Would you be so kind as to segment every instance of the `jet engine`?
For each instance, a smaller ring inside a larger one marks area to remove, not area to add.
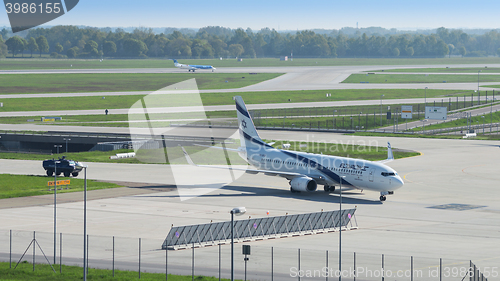
[[[293,178],[290,182],[290,184],[292,191],[300,192],[301,191],[308,192],[312,192],[316,191],[317,187],[317,184],[315,180],[309,177],[295,177],[297,178]]]

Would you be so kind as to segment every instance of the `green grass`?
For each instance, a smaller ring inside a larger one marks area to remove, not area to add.
[[[48,181],[54,180],[54,177],[31,175],[20,175],[0,174],[0,199],[32,196],[49,194],[53,194],[54,190],[50,191],[47,185]],[[84,181],[82,176],[78,178],[70,178],[71,182],[67,189],[58,190],[57,193],[64,193],[82,191],[84,190]],[[120,187],[118,185],[111,183],[88,180],[87,183],[88,190],[95,190]],[[44,170],[40,166],[41,175]],[[57,188],[65,188],[64,186],[60,186]],[[69,179],[67,178],[61,177],[60,179]]]
[[[241,67],[294,66],[335,66],[358,65],[413,65],[436,64],[487,64],[500,63],[500,58],[496,57],[490,57],[486,58],[303,58],[294,58],[293,61],[280,61],[279,58],[272,58],[244,59],[241,63],[233,59],[180,59],[179,63],[190,64],[213,65],[215,67]],[[0,60],[0,70],[29,69],[102,69],[125,68],[174,68],[172,60],[162,59],[105,59],[101,62],[97,59],[90,60],[74,59],[40,59],[36,58],[13,59],[9,58]]]
[[[336,101],[365,100],[379,100],[383,93],[385,99],[420,98],[424,97],[424,89],[348,89],[346,90],[324,90],[290,91],[248,92],[237,93],[242,96],[246,104],[292,103],[307,102]],[[104,114],[104,109],[114,109],[129,108],[136,102],[145,96],[143,95],[126,95],[122,96],[108,96],[104,99],[99,96],[39,98],[15,98],[2,101],[5,105],[0,108],[0,112],[21,111],[35,111],[42,110],[46,111],[63,110],[75,110],[102,109]],[[214,105],[233,105],[234,102],[232,98],[236,93],[200,93],[202,101],[205,106]],[[159,95],[155,96],[156,102],[159,106],[166,106],[170,107],[183,106],[187,104],[185,95],[179,94],[170,94],[168,95]],[[464,91],[454,90],[435,90],[427,89],[427,97],[452,97],[456,95],[461,96]],[[331,97],[326,97],[326,93],[331,93]]]
[[[500,68],[493,67],[489,68],[481,67],[452,67],[450,68],[414,68],[394,69],[390,69],[380,70],[368,71],[371,72],[412,72],[416,73],[418,72],[427,73],[425,72],[432,73],[473,73],[477,74],[480,69],[482,73],[500,73]]]
[[[491,123],[496,123],[500,122],[500,112],[493,112],[492,114],[488,113],[481,116],[485,117],[477,116],[471,118],[472,122],[472,125],[478,125],[482,126],[484,121],[485,126]],[[456,120],[425,126],[425,130],[441,129],[448,128],[459,127],[463,127],[467,126],[467,119],[462,118]],[[489,132],[489,128],[485,128],[485,132]],[[417,128],[415,131],[422,130]]]
[[[500,85],[483,85],[485,86],[481,86],[479,87],[492,88],[500,88]]]
[[[55,265],[54,268],[57,273],[53,272],[50,266],[44,263],[35,265],[35,272],[33,272],[33,265],[27,262],[23,262],[14,270],[15,263],[12,265],[13,269],[9,269],[9,263],[3,262],[0,265],[0,280],[5,281],[19,280],[26,281],[50,280],[55,281],[82,280],[83,276],[83,269],[82,267],[62,265],[62,273],[59,273],[59,265]],[[139,278],[138,272],[130,271],[115,270],[115,278],[111,270],[88,268],[88,280],[117,281],[135,280],[154,281],[165,280],[165,274],[157,273],[150,273],[142,272],[140,280]],[[168,280],[175,281],[188,281],[192,280],[192,276],[183,276],[168,274]],[[195,276],[195,281],[217,281],[219,278],[200,276]],[[229,279],[221,279],[225,281]]]
[[[46,93],[67,93],[90,92],[108,92],[131,91],[156,91],[170,85],[190,79],[195,78],[199,89],[216,89],[239,88],[255,84],[260,82],[278,77],[282,73],[262,73],[258,74],[238,73],[156,73],[149,74],[139,73],[101,73],[99,74],[10,74],[0,75],[0,93],[5,94]]]
[[[0,152],[0,159],[7,159],[30,160],[42,160],[55,158],[56,159],[59,157],[65,156],[69,159],[72,159],[81,162],[92,162],[115,163],[140,163],[137,159],[131,158],[112,160],[108,157],[114,155],[117,153],[121,153],[134,152],[131,150],[121,149],[123,150],[118,150],[107,152],[100,151],[68,153],[64,153],[49,155],[25,153]],[[42,163],[40,161],[40,175],[45,174],[45,173],[42,167]]]
[[[364,82],[373,83],[445,83],[459,83],[478,82],[478,75],[464,75],[428,74],[371,74],[352,74],[345,80],[341,83],[360,83]],[[480,75],[480,82],[500,82],[500,75]]]

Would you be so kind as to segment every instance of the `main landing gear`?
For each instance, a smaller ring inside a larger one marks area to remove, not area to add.
[[[379,199],[380,199],[381,203],[382,202],[386,201],[386,196],[385,195],[381,195]]]
[[[335,190],[335,186],[324,185],[324,191],[327,193],[333,193]]]

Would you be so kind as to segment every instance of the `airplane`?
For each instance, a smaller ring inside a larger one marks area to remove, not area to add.
[[[388,158],[381,161],[370,161],[359,159],[293,151],[275,148],[263,141],[259,136],[244,102],[241,96],[234,96],[239,126],[240,147],[236,149],[208,146],[214,148],[237,152],[245,161],[258,169],[241,169],[250,174],[262,173],[269,176],[279,176],[289,180],[291,193],[302,192],[315,192],[319,184],[324,186],[324,191],[329,193],[335,191],[336,186],[346,187],[350,189],[369,190],[380,192],[380,201],[386,201],[386,195],[392,195],[395,190],[403,186],[404,182],[395,170],[384,164],[394,160],[391,146],[388,141]],[[189,164],[202,167],[210,167],[195,164],[185,150],[181,147]],[[239,168],[230,168],[235,171]]]
[[[193,65],[181,64],[175,59],[173,59],[175,67],[182,69],[188,69],[188,72],[192,71],[193,73],[196,70],[203,69],[201,70],[211,69],[213,73],[216,68],[212,66],[208,65]]]

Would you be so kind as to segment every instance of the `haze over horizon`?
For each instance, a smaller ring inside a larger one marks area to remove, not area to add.
[[[423,0],[415,4],[393,0],[377,1],[360,0],[355,2],[348,2],[317,0],[309,1],[305,6],[303,1],[292,0],[286,1],[265,1],[259,0],[248,2],[221,0],[214,2],[197,0],[187,1],[170,1],[152,0],[144,1],[122,0],[86,0],[80,2],[72,11],[48,23],[47,26],[64,25],[78,25],[98,27],[152,27],[200,28],[207,26],[221,26],[231,28],[249,28],[256,30],[267,27],[278,30],[331,29],[340,29],[344,27],[355,27],[358,22],[360,28],[374,27],[393,28],[404,30],[433,29],[443,27],[454,29],[494,29],[499,27],[496,18],[500,5],[500,1],[486,0],[476,4],[470,2],[445,0],[439,1]],[[0,25],[10,26],[7,14],[4,10],[0,15]]]

